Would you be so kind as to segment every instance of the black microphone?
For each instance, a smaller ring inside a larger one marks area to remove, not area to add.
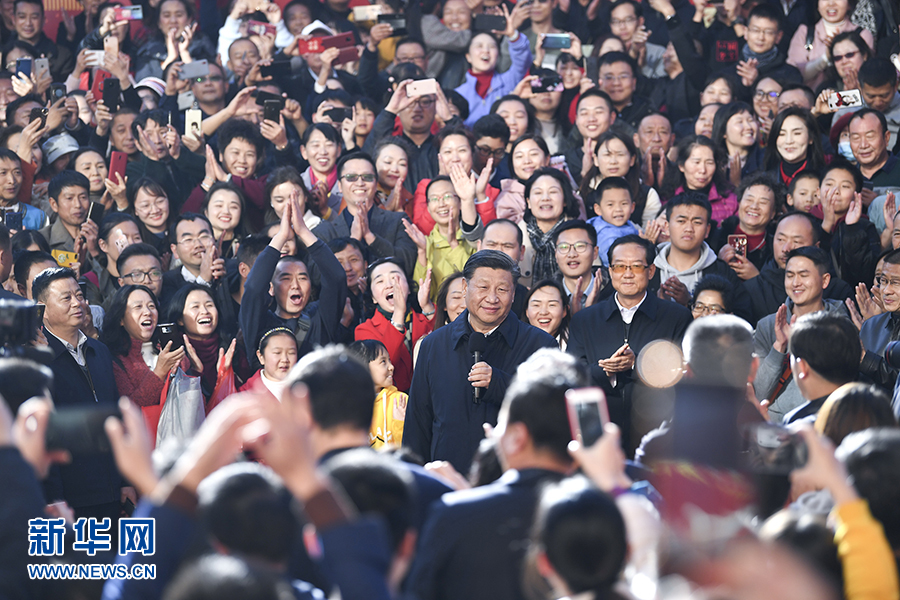
[[[486,338],[484,334],[478,332],[474,332],[470,334],[468,341],[468,349],[474,356],[474,363],[478,363],[482,361],[482,355],[486,348]],[[484,391],[483,387],[474,387],[474,401],[477,405]]]

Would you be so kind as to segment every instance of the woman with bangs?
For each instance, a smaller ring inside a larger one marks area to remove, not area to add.
[[[537,169],[549,166],[550,154],[546,143],[540,135],[527,134],[520,137],[513,143],[507,157],[513,178],[502,180],[500,191],[496,199],[495,204],[497,218],[505,218],[517,223],[522,221],[526,209],[525,192],[525,184]]]
[[[712,206],[712,220],[718,223],[735,214],[738,208],[738,200],[725,174],[721,158],[715,144],[708,137],[694,135],[680,141],[677,147],[677,170],[668,170],[662,189],[662,197],[669,199],[685,191],[696,191],[706,194]]]
[[[714,121],[712,139],[718,147],[720,153],[728,157],[728,166],[726,171],[730,181],[736,188],[740,183],[742,178],[747,177],[762,169],[764,151],[759,145],[759,125],[751,107],[743,102],[734,102],[723,107],[717,112]]]
[[[241,239],[247,235],[244,218],[246,202],[243,194],[239,188],[229,182],[217,182],[208,190],[202,208],[203,213],[209,220],[213,228],[213,236],[220,244],[220,258],[233,258]]]
[[[129,183],[126,188],[129,205],[128,211],[136,217],[139,223],[138,229],[144,242],[153,246],[161,256],[171,252],[169,237],[171,223],[173,216],[170,210],[170,204],[165,189],[155,180],[148,177],[142,177]]]

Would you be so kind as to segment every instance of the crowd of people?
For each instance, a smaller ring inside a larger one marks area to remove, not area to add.
[[[721,598],[899,600],[900,500],[900,293],[900,9],[895,0],[444,0],[143,0],[135,5],[87,0],[48,37],[41,0],[0,0],[0,396],[0,573],[0,598],[206,599],[307,598],[450,600]],[[131,515],[156,519],[156,555],[97,555],[101,562],[157,565],[155,579],[38,580],[25,565],[94,561],[71,550],[48,557],[31,552],[29,520],[62,517],[76,540],[78,519],[118,520]],[[113,413],[87,449],[44,441],[56,421]],[[604,425],[598,442],[583,436],[569,390],[592,387]],[[23,340],[16,323],[34,323]]]

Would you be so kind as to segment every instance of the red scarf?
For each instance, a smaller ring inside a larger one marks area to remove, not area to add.
[[[329,194],[337,182],[337,169],[333,168],[331,172],[327,176],[325,182]],[[313,188],[319,180],[315,172],[310,166],[310,180]]]
[[[487,72],[475,73],[470,68],[467,72],[476,79],[476,92],[480,97],[484,98],[487,96],[494,74],[493,70]]]
[[[798,173],[799,173],[807,167],[808,159],[805,159],[793,173],[789,175],[785,172],[784,167],[785,162],[782,160],[779,165],[780,174],[785,186],[789,186]]]

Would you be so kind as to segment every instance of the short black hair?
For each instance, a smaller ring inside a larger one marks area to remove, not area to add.
[[[192,562],[175,576],[170,585],[166,586],[165,593],[161,596],[163,600],[270,600],[295,597],[295,591],[282,574],[270,568],[254,565],[233,555],[207,554]]]
[[[73,269],[66,267],[57,267],[53,268],[49,268],[43,271],[36,276],[32,283],[32,297],[37,301],[43,301],[44,295],[51,284],[56,281],[69,278],[77,282],[77,275]]]
[[[598,69],[606,65],[611,65],[617,63],[624,63],[628,65],[632,72],[632,76],[636,78],[640,71],[631,56],[624,52],[613,51],[605,54],[599,58]]]
[[[10,251],[11,247],[11,241],[10,232],[8,228],[2,223],[0,223],[0,250],[6,251]]]
[[[590,241],[593,246],[597,246],[597,231],[592,225],[580,219],[571,219],[560,224],[555,230],[553,236],[553,243],[556,244],[559,238],[560,234],[566,231],[575,229],[582,230],[586,232]]]
[[[753,360],[753,329],[746,321],[733,315],[714,315],[707,317],[693,320],[686,330],[682,345],[687,363],[692,366],[693,382],[712,385],[723,385],[739,388],[746,386],[750,373]]]
[[[211,536],[231,552],[251,558],[262,559],[273,564],[287,562],[300,532],[300,527],[292,509],[292,495],[288,492],[283,483],[271,470],[256,463],[244,463],[226,465],[203,480],[198,488],[199,512]]]
[[[828,273],[831,265],[831,260],[828,254],[820,248],[815,246],[807,246],[793,249],[786,255],[785,265],[793,258],[798,257],[808,258],[814,264],[821,275]]]
[[[44,103],[43,99],[39,96],[35,94],[28,94],[28,95],[17,98],[8,104],[5,111],[6,123],[13,124],[16,111],[23,105],[29,102],[34,102],[43,107]]]
[[[702,291],[711,291],[718,292],[722,298],[724,311],[729,314],[733,312],[734,299],[735,289],[733,284],[727,279],[719,274],[712,274],[705,275],[697,282],[692,291],[692,296],[695,300]]]
[[[698,206],[705,210],[708,222],[712,221],[712,207],[707,195],[693,190],[687,190],[675,196],[665,204],[665,212],[667,221],[671,220],[674,209],[679,206]]]
[[[135,256],[152,256],[161,264],[161,258],[155,247],[147,243],[142,242],[127,246],[122,250],[117,259],[116,264],[117,270],[121,276],[123,274],[124,266],[129,259]]]
[[[635,234],[630,234],[616,239],[609,248],[607,256],[609,263],[612,263],[612,258],[614,249],[621,245],[628,244],[636,244],[642,247],[645,251],[647,265],[653,265],[656,255],[656,246],[650,241]]]
[[[787,191],[788,194],[793,195],[799,182],[805,179],[814,179],[818,187],[820,178],[818,173],[810,169],[805,169],[795,174],[795,175],[788,186]]]
[[[858,331],[851,321],[846,317],[822,311],[802,316],[792,327],[789,342],[789,353],[797,358],[805,360],[814,371],[829,382],[840,385],[853,381],[857,379],[862,348]]]
[[[321,133],[325,138],[340,147],[342,144],[342,140],[340,134],[336,128],[328,123],[313,123],[305,130],[301,140],[301,146],[305,146],[308,144],[312,134],[317,131]]]
[[[167,127],[170,116],[170,112],[162,109],[155,109],[138,113],[131,125],[132,134],[136,140],[140,140],[139,128],[146,129],[147,123],[152,120],[161,128]]]
[[[395,553],[408,531],[414,527],[413,518],[416,512],[414,479],[408,468],[401,466],[397,460],[388,455],[375,452],[368,448],[359,448],[337,454],[324,463],[323,470],[340,485],[341,489],[353,503],[361,515],[381,517],[387,523],[392,549]]]
[[[5,147],[0,147],[0,160],[9,160],[21,164],[21,158],[13,151]]]
[[[263,160],[265,152],[265,140],[260,132],[259,127],[244,119],[232,118],[227,120],[217,131],[217,148],[220,155],[224,154],[225,150],[234,139],[240,139],[246,141],[254,147],[257,153],[257,156],[260,166]]]
[[[69,170],[64,170],[52,178],[48,185],[48,197],[54,200],[58,200],[59,196],[63,189],[71,187],[80,187],[89,193],[90,187],[90,183],[86,176],[75,171]]]
[[[793,82],[785,82],[782,86],[782,95],[786,92],[798,90],[804,94],[811,107],[815,107],[816,94],[807,86],[801,83]]]
[[[313,419],[318,427],[325,430],[343,426],[367,432],[371,425],[375,396],[375,387],[368,368],[355,358],[342,346],[330,345],[305,355],[294,367],[287,379],[291,388],[303,383],[308,390],[310,407]]]
[[[427,204],[429,190],[432,185],[439,182],[445,182],[450,183],[452,188],[452,182],[451,178],[447,175],[440,175],[430,180],[427,184],[425,190],[425,194],[426,202]],[[455,194],[455,188],[454,191]]]
[[[271,238],[264,234],[255,234],[242,239],[235,257],[238,262],[252,267],[260,253],[269,245]]]
[[[634,204],[634,198],[632,198],[632,188],[628,181],[623,177],[605,177],[596,189],[594,196],[594,204],[599,205],[602,201],[604,193],[608,190],[624,190],[628,192],[630,201]]]
[[[347,347],[347,351],[362,362],[367,364],[377,359],[382,353],[387,354],[388,352],[386,347],[381,341],[372,339],[356,340]]]
[[[109,236],[117,225],[126,222],[131,222],[137,227],[139,227],[139,223],[135,217],[127,213],[117,212],[111,212],[104,216],[99,225],[99,238],[107,242],[109,241]]]
[[[13,271],[16,282],[20,286],[25,287],[27,283],[29,273],[34,265],[43,262],[50,262],[57,264],[55,258],[48,252],[40,250],[34,250],[24,252],[16,258]]]
[[[879,88],[888,85],[897,86],[897,71],[891,61],[885,58],[878,56],[874,56],[864,62],[860,68],[858,74],[858,79],[860,86],[866,85],[872,87]]]
[[[567,463],[571,460],[567,447],[572,438],[568,420],[568,414],[565,395],[569,389],[584,387],[589,381],[587,370],[574,356],[568,355],[557,349],[539,349],[519,366],[506,392],[501,409],[508,411],[508,423],[521,423],[526,426],[535,448],[550,452],[557,460]]]
[[[365,260],[366,252],[364,247],[360,241],[349,237],[339,237],[326,242],[329,248],[334,255],[344,250],[349,246],[354,247]]]
[[[762,3],[757,5],[751,10],[747,19],[748,26],[751,19],[755,17],[756,18],[766,19],[775,23],[778,31],[783,31],[784,27],[784,16],[781,10],[772,5]]]
[[[857,193],[862,192],[864,180],[862,175],[859,169],[845,158],[841,156],[836,156],[822,171],[822,176],[820,180],[820,184],[827,177],[829,173],[835,170],[842,170],[848,173],[853,177],[855,185],[855,190]]]
[[[794,210],[780,216],[774,222],[774,227],[773,231],[776,231],[781,222],[792,217],[800,217],[806,220],[810,225],[813,237],[813,245],[818,244],[824,235],[824,232],[821,227],[821,222],[815,217],[803,211]]]
[[[573,190],[568,176],[560,170],[550,166],[537,168],[525,183],[524,195],[526,200],[530,197],[533,186],[541,177],[550,177],[556,180],[560,186],[563,193],[563,213],[562,218],[566,219],[579,218],[581,210],[581,203],[575,194]],[[530,216],[531,210],[526,206],[525,213],[526,217]]]
[[[454,89],[449,89],[444,91],[446,97],[449,102],[459,110],[460,114],[460,119],[464,121],[469,117],[469,105],[467,99]]]
[[[485,249],[472,254],[466,262],[463,271],[466,281],[470,281],[478,268],[484,268],[507,271],[511,274],[514,283],[518,280],[520,273],[518,264],[514,260],[504,253],[496,250]]]
[[[854,112],[848,123],[848,127],[854,120],[861,119],[870,114],[875,115],[881,126],[882,135],[888,131],[887,121],[886,118],[882,112],[869,107],[865,107],[855,112]]]
[[[639,2],[637,2],[634,0],[618,0],[613,3],[609,10],[610,13],[616,9],[624,5],[629,5],[634,8],[635,16],[638,18],[642,17],[642,7]]]
[[[175,217],[170,227],[169,238],[170,243],[174,244],[178,244],[177,233],[177,228],[179,224],[186,221],[191,222],[198,220],[203,221],[208,226],[211,236],[213,232],[213,228],[208,218],[204,214],[189,212],[179,214]]]
[[[473,126],[472,132],[477,140],[486,137],[500,139],[505,147],[509,142],[510,134],[509,128],[504,119],[494,112],[478,119]]]
[[[359,151],[361,152],[352,152],[341,157],[338,161],[336,166],[336,170],[339,180],[343,173],[343,169],[348,162],[352,160],[363,160],[368,162],[372,167],[373,173],[377,176],[377,167],[373,158],[369,154]]]
[[[0,363],[0,389],[2,389],[2,396],[10,410],[11,414],[15,416],[21,404],[34,397],[41,396],[52,387],[54,376],[52,371],[48,367],[23,358],[1,358]]]
[[[494,225],[504,224],[511,225],[516,230],[517,238],[517,242],[520,248],[524,243],[524,234],[517,224],[513,221],[507,218],[497,218],[485,224],[483,232],[486,232],[488,228]],[[482,235],[482,241],[484,238],[484,233]]]
[[[750,188],[756,186],[763,186],[768,188],[773,192],[774,200],[774,214],[778,216],[786,202],[786,189],[780,178],[778,178],[771,173],[766,171],[759,171],[741,179],[741,183],[736,192],[736,197],[739,203],[745,192]]]

